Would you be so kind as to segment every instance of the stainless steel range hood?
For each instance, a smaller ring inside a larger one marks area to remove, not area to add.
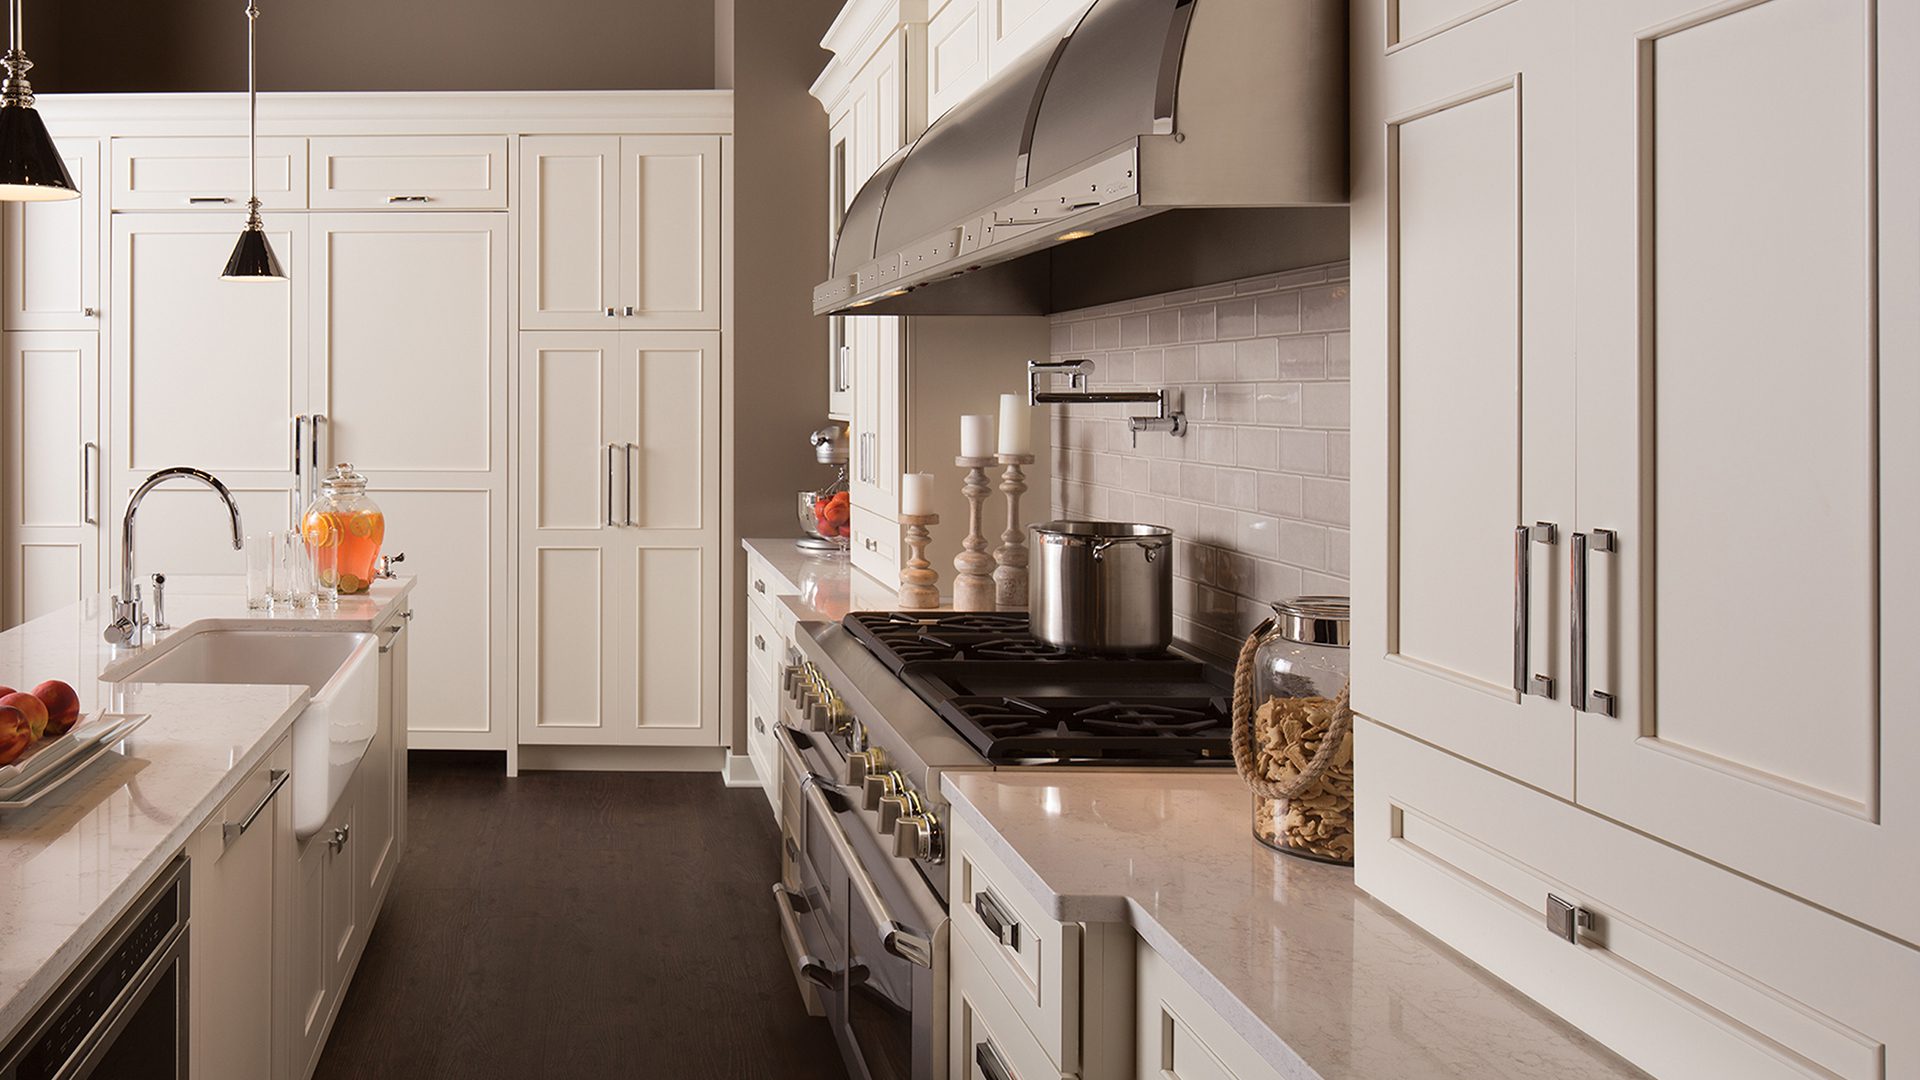
[[[852,200],[836,245],[832,277],[814,290],[815,314],[1040,314],[1342,259],[1347,252],[1346,0],[1097,0],[1067,36],[1015,63],[882,166]]]

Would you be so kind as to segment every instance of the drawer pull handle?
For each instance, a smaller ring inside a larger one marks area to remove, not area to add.
[[[755,730],[764,735],[767,729],[763,718],[755,714],[754,721]]]
[[[1555,936],[1577,945],[1582,930],[1592,930],[1595,925],[1593,914],[1586,909],[1573,904],[1556,895],[1549,893],[1546,900],[1546,917],[1547,927]]]
[[[190,205],[229,204],[233,202],[233,198],[226,196],[192,196],[187,199]]]
[[[426,203],[431,201],[431,197],[426,195],[393,195],[388,197],[387,202],[391,204],[410,203]]]
[[[1588,654],[1590,626],[1589,615],[1589,551],[1613,553],[1618,551],[1617,535],[1613,530],[1595,529],[1589,533],[1575,533],[1572,538],[1571,581],[1571,703],[1578,710],[1610,717],[1617,715],[1616,702],[1610,693],[1590,689]]]
[[[763,636],[755,633],[753,641],[757,650],[763,652],[766,650],[766,643]]]
[[[982,1075],[988,1080],[1016,1080],[992,1042],[988,1040],[976,1044],[975,1061]]]
[[[329,846],[336,854],[342,851],[350,839],[350,825],[343,825],[333,829],[327,841]]]
[[[232,846],[254,823],[259,816],[270,803],[288,780],[290,771],[282,769],[271,769],[269,773],[271,782],[268,789],[248,813],[238,823],[230,822],[223,822],[223,849]]]
[[[1018,951],[1020,924],[1004,911],[990,893],[983,891],[975,894],[973,905],[976,914],[986,928],[1003,946]]]

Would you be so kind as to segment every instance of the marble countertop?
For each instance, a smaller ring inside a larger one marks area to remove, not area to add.
[[[108,753],[63,787],[27,809],[0,811],[0,1043],[4,1043],[248,773],[269,753],[306,705],[307,687],[117,683],[112,681],[188,630],[261,627],[319,631],[372,630],[389,618],[413,587],[412,577],[376,583],[368,596],[344,597],[336,611],[250,612],[239,595],[168,595],[166,611],[173,628],[139,650],[115,649],[102,640],[109,605],[104,597],[88,600],[0,633],[0,683],[26,689],[50,678],[73,684],[86,715],[104,710],[146,712],[152,717],[129,737],[122,753]]]
[[[1238,778],[1228,773],[1033,770],[945,773],[942,785],[956,815],[967,819],[1042,905],[1061,921],[1128,923],[1288,1080],[1344,1080],[1348,1078],[1625,1078],[1644,1074],[1357,889],[1351,870],[1283,856],[1262,846],[1251,835],[1251,795]]]
[[[782,598],[797,618],[806,621],[837,622],[852,611],[895,610],[898,606],[896,589],[853,567],[846,554],[824,555],[797,548],[791,538],[759,538],[742,540],[742,546],[765,560],[775,573],[783,577],[791,588],[783,591]]]

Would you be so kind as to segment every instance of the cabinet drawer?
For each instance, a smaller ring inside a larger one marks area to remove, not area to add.
[[[758,685],[772,701],[780,686],[780,670],[785,661],[785,644],[772,622],[757,606],[749,604],[747,612],[745,636],[745,647],[748,658],[748,676],[750,683]]]
[[[1134,934],[1124,925],[1063,923],[1050,917],[998,856],[985,849],[978,833],[963,820],[952,825],[951,913],[955,941],[966,941],[1019,1020],[1037,1040],[1059,1072],[1080,1074],[1089,1080],[1120,1075],[1130,1057]]]
[[[1367,761],[1358,787],[1358,885],[1644,1069],[1661,1077],[1920,1076],[1920,1045],[1909,1004],[1920,999],[1920,951],[1373,723],[1357,725],[1356,755]],[[1584,913],[1570,941],[1549,931],[1549,894]]]
[[[1058,1080],[1063,1074],[1024,1023],[1016,1006],[1001,991],[991,973],[991,964],[963,941],[955,940],[950,946],[952,1028],[949,1043],[949,1077],[970,1080]]]
[[[1136,1074],[1139,1080],[1280,1080],[1280,1074],[1260,1057],[1156,952],[1143,942],[1135,943],[1138,973]]]
[[[854,567],[890,586],[898,585],[901,564],[900,555],[901,531],[897,521],[856,505],[852,510],[850,519],[851,537],[850,557]],[[947,586],[947,573],[943,572],[941,586]]]
[[[771,622],[778,622],[778,597],[792,592],[792,586],[773,570],[770,564],[756,552],[747,551],[747,588],[750,610],[757,609],[763,618]]]
[[[248,196],[246,137],[136,137],[111,140],[111,209],[245,209]],[[259,138],[254,169],[263,210],[298,209],[307,207],[307,141],[301,138]]]
[[[311,205],[317,209],[505,209],[507,205],[506,167],[507,141],[505,136],[367,136],[313,138],[309,144]]]

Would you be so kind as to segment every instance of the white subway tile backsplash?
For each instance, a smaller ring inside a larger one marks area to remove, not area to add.
[[[1151,411],[1141,405],[1056,406],[1050,425],[1055,445],[1050,507],[1054,516],[1102,516],[1162,524],[1176,532],[1175,633],[1201,648],[1228,656],[1273,600],[1309,592],[1345,593],[1348,569],[1349,373],[1348,266],[1340,263],[1055,315],[1051,348],[1056,359],[1094,354],[1094,388],[1166,389],[1191,423],[1186,438],[1142,432],[1136,445],[1125,418]]]

